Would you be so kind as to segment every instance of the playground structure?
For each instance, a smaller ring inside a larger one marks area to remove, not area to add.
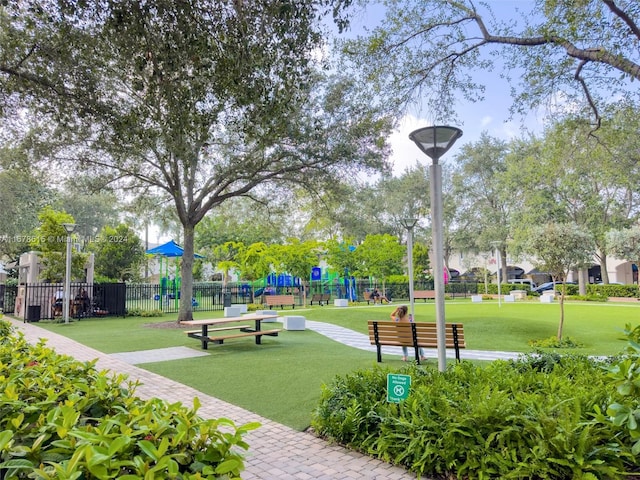
[[[323,269],[320,267],[314,267],[310,276],[308,286],[305,286],[299,277],[295,277],[287,273],[272,273],[260,279],[250,282],[244,282],[241,287],[242,295],[250,295],[251,290],[255,291],[254,296],[259,298],[263,295],[298,294],[302,294],[303,290],[307,287],[306,296],[309,297],[314,294],[327,294],[334,298],[347,299],[351,301],[356,301],[359,294],[355,277],[346,275],[341,276],[337,273],[332,273],[327,269]]]
[[[163,275],[163,258],[164,260],[164,276],[160,277],[160,293],[156,294],[154,298],[158,303],[160,311],[173,300],[175,309],[179,307],[181,280],[179,273],[179,266],[176,259],[183,256],[183,248],[177,244],[174,240],[150,249],[145,252],[148,255],[156,257],[159,263],[159,274]],[[196,296],[192,298],[192,304],[195,308],[199,305],[198,292],[196,292]],[[173,259],[173,274],[170,274],[170,259]],[[194,258],[205,258],[201,255],[194,253]]]

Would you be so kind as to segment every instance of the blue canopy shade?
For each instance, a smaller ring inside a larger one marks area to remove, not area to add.
[[[168,257],[179,257],[183,256],[183,248],[174,241],[170,239],[170,241],[162,245],[153,248],[146,251],[146,254]],[[205,258],[201,255],[195,253],[193,258]]]

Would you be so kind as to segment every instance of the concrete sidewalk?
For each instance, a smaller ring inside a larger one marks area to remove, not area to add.
[[[87,347],[67,338],[40,328],[35,324],[25,323],[6,317],[18,330],[23,332],[27,340],[33,344],[41,338],[47,338],[47,345],[59,353],[70,355],[81,361],[97,360],[97,368],[127,374],[131,380],[139,380],[141,384],[135,393],[142,398],[160,398],[172,403],[179,402],[191,407],[194,396],[198,397],[202,405],[197,413],[206,418],[228,417],[237,424],[260,422],[262,427],[249,433],[245,438],[250,447],[246,460],[246,469],[242,475],[242,479],[287,480],[295,479],[310,480],[342,480],[361,479],[384,480],[416,479],[416,475],[409,473],[405,470],[326,442],[310,434],[297,431],[248,411],[207,395],[192,388],[150,372],[112,356]]]

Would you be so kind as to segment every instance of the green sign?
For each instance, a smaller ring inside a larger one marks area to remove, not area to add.
[[[393,374],[387,374],[387,401],[390,402],[398,403],[402,400],[405,400],[409,395],[411,383],[411,378],[409,375]]]

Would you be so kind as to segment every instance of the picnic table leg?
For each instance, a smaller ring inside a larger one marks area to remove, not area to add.
[[[256,320],[255,323],[255,331],[260,331],[261,329],[261,322],[260,320]],[[260,343],[261,345],[261,335],[256,335],[255,338],[255,343],[259,345]]]
[[[208,326],[205,324],[202,325],[201,339],[202,345],[202,349],[208,350]]]

